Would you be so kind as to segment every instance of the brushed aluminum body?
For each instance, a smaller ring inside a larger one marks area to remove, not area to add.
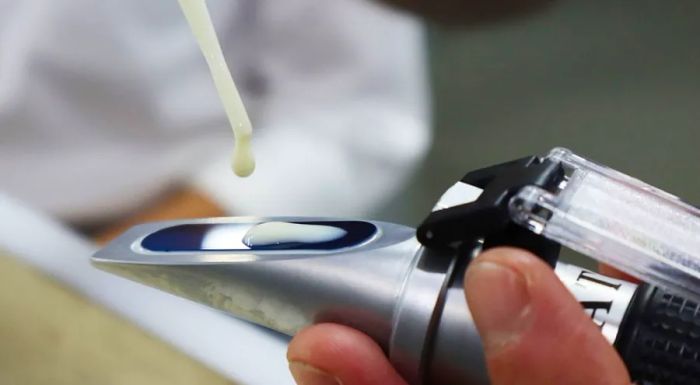
[[[410,384],[455,385],[485,385],[489,383],[480,340],[464,297],[462,279],[469,259],[423,249],[416,239],[414,228],[389,223],[368,221],[379,229],[370,239],[351,247],[328,251],[310,250],[256,251],[156,252],[145,250],[141,245],[143,238],[165,228],[192,223],[253,225],[271,221],[322,221],[330,219],[310,218],[212,218],[208,219],[152,223],[132,228],[94,256],[92,261],[97,267],[221,310],[291,336],[303,328],[316,323],[331,322],[353,327],[369,335],[382,347],[397,370]],[[611,291],[600,292],[615,297],[615,309],[625,307],[634,292],[633,284],[627,284],[624,297]],[[576,268],[566,270],[567,280],[576,285]],[[596,285],[596,280],[585,280],[578,285]],[[613,317],[606,317],[605,322],[614,322]],[[592,316],[603,316],[602,312],[594,312]]]

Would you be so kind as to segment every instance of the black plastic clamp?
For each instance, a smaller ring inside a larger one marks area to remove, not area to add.
[[[426,247],[439,249],[449,247],[458,247],[466,242],[472,243],[483,239],[483,249],[498,246],[512,246],[526,249],[539,256],[553,266],[557,261],[560,249],[560,245],[534,233],[512,222],[508,206],[511,198],[523,187],[533,185],[554,192],[566,176],[562,164],[533,156],[473,171],[465,175],[461,182],[480,188],[484,191],[474,202],[463,204],[432,212],[417,229],[418,240]]]

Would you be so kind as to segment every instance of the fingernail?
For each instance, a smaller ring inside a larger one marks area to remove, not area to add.
[[[530,298],[525,277],[514,269],[495,262],[477,260],[474,265],[470,267],[466,278],[468,303],[480,334],[487,354],[498,351],[517,341],[530,324]]]
[[[341,381],[334,376],[324,371],[305,363],[296,361],[293,361],[289,363],[290,370],[294,379],[298,385],[342,385]]]

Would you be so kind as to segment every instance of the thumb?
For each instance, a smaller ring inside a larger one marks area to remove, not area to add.
[[[533,255],[517,249],[500,248],[486,251],[474,261],[466,273],[465,288],[469,306],[482,339],[491,380],[494,385],[629,385],[630,380],[624,364],[614,349],[606,340],[578,303],[558,279],[550,267]]]

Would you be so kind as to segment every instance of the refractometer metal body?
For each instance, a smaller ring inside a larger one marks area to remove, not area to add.
[[[618,349],[635,380],[661,385],[694,384],[700,373],[700,307],[695,302],[647,284],[639,285],[603,276],[579,267],[556,262],[559,244],[528,223],[506,219],[524,203],[517,196],[524,186],[552,192],[566,187],[568,179],[557,163],[531,159],[472,172],[445,193],[428,219],[418,229],[377,221],[293,217],[271,218],[218,218],[145,224],[132,228],[94,256],[92,261],[100,268],[222,310],[236,316],[289,335],[315,323],[330,322],[351,326],[371,336],[384,350],[401,375],[411,384],[454,385],[484,385],[489,384],[481,344],[464,297],[462,279],[467,265],[482,249],[501,244],[527,248],[547,260],[607,339]],[[279,235],[281,241],[250,245],[246,237],[260,225],[268,223],[292,224],[294,231]],[[320,227],[333,228],[338,236],[328,239],[302,237],[305,227],[316,229]],[[539,225],[544,228],[557,214],[536,209],[531,212],[546,219]]]

